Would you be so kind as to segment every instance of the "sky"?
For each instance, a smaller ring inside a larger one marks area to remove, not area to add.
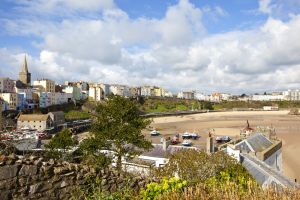
[[[134,86],[147,85],[154,85],[161,86],[173,92],[184,90],[194,90],[205,93],[218,92],[225,92],[238,94],[271,91],[280,91],[288,89],[300,89],[300,0],[117,0],[0,0],[0,77],[9,77],[16,80],[26,53],[29,70],[32,75],[32,79],[45,78],[53,79],[58,83],[62,83],[66,80],[73,81],[88,81],[113,84],[122,84]]]

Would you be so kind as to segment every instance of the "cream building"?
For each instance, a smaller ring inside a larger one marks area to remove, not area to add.
[[[164,88],[158,87],[154,87],[154,96],[159,97],[164,97],[165,96],[165,92],[166,92]]]
[[[4,99],[2,100],[4,101],[9,105],[9,109],[14,110],[18,109],[17,108],[18,102],[18,98],[17,93],[0,93],[0,98]]]
[[[36,87],[40,88],[42,92],[49,92],[54,93],[55,91],[55,82],[51,80],[47,79],[40,79],[42,80],[37,80],[33,82],[33,85]]]
[[[104,98],[105,97],[104,92],[102,88],[103,87],[97,86],[93,86],[91,87],[90,85],[89,92],[89,98],[94,101],[102,101]]]
[[[53,126],[53,122],[51,118],[48,114],[22,114],[18,119],[17,124],[17,128],[19,129],[26,128],[35,129],[39,131],[44,131],[44,130],[52,127]]]

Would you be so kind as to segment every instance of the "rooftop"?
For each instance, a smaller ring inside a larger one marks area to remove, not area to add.
[[[237,144],[236,145],[237,148],[243,150],[255,152],[261,152],[265,150],[273,145],[273,142],[261,133],[256,133],[254,134],[242,141]]]
[[[142,154],[141,156],[155,157],[158,158],[167,158],[168,156],[169,155],[174,153],[178,151],[189,147],[178,146],[170,145],[167,147],[166,151],[164,150],[162,144],[153,144],[153,148],[149,151]]]
[[[48,119],[48,115],[46,114],[23,114],[19,116],[18,120],[21,121],[46,121]]]

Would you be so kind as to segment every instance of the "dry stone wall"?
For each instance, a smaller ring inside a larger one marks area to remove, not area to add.
[[[101,180],[101,188],[104,193],[110,193],[126,186],[138,189],[144,186],[151,181],[143,177],[137,176],[130,176],[127,174],[119,173],[112,169],[105,169],[96,171],[95,169],[85,165],[76,164],[65,162],[57,162],[51,159],[48,161],[44,161],[43,158],[31,156],[26,158],[13,155],[8,157],[2,158],[0,162],[0,200],[15,199],[46,199],[70,199],[71,195],[74,194],[75,188],[82,188],[86,183],[87,176],[88,177],[93,180],[97,177]]]

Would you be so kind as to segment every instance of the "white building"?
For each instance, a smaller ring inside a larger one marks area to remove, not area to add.
[[[115,95],[127,97],[130,97],[130,90],[128,86],[122,85],[110,85],[110,89],[109,87],[110,93],[111,93]]]
[[[89,98],[94,101],[102,101],[104,99],[105,95],[103,90],[102,87],[98,86],[90,86],[89,89]]]
[[[165,92],[165,97],[173,97],[173,96],[172,92],[168,91]]]
[[[87,98],[86,95],[83,95],[81,89],[76,86],[68,86],[62,90],[64,91],[62,92],[66,93],[71,94],[73,99],[77,101],[82,100],[85,98]]]
[[[141,89],[141,96],[147,97],[154,96],[154,87],[152,86],[142,86]]]
[[[180,92],[179,92],[177,96],[178,98],[187,99],[195,99],[195,91],[182,91]]]
[[[15,88],[16,92],[16,93],[21,94],[23,94],[26,101],[30,101],[33,100],[33,90],[30,88]]]
[[[73,99],[73,95],[69,93],[60,93],[56,92],[55,95],[54,102],[51,102],[55,105],[59,105],[71,102]]]
[[[196,92],[195,95],[195,99],[204,101],[206,99],[206,95],[205,95],[202,93]]]
[[[298,90],[288,90],[283,92],[284,100],[295,101],[299,101],[300,99],[300,91]]]
[[[39,94],[38,92],[39,98],[39,107],[44,108],[54,105],[59,105],[71,102],[73,99],[73,98],[72,94],[68,93],[56,93],[44,92],[40,92]]]
[[[280,101],[284,100],[284,95],[253,95],[252,97],[252,101]]]

